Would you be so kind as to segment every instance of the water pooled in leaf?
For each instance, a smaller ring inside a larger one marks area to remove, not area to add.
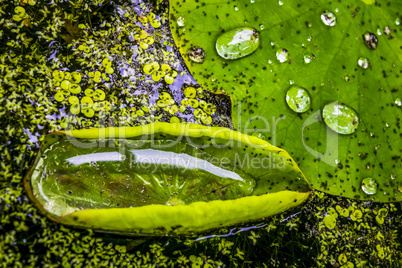
[[[259,33],[256,29],[249,27],[243,27],[239,28],[233,29],[223,34],[217,38],[216,43],[216,48],[217,52],[222,58],[227,59],[236,59],[244,57],[253,53],[259,46]]]
[[[375,34],[370,32],[365,32],[367,33],[363,34],[363,39],[368,48],[369,48],[373,50],[377,48],[378,43],[378,39]]]
[[[325,25],[330,26],[335,26],[336,22],[336,17],[333,13],[328,11],[324,11],[321,15],[321,19]]]
[[[278,61],[282,63],[287,61],[288,59],[288,51],[285,49],[280,49],[276,52],[276,56],[278,60]]]
[[[377,181],[372,178],[364,178],[361,185],[362,190],[367,194],[371,195],[376,194],[377,190]]]
[[[355,132],[359,124],[359,119],[357,113],[350,107],[344,104],[340,104],[336,101],[326,105],[323,109],[322,113],[324,121],[328,127],[338,133],[343,134],[351,134]]]
[[[358,60],[358,65],[364,69],[367,69],[368,68],[370,64],[369,59],[364,57],[360,57]]]
[[[205,50],[202,48],[197,46],[193,46],[188,50],[187,54],[189,57],[191,61],[198,63],[203,63],[203,62],[205,58]]]
[[[294,111],[298,113],[302,113],[308,111],[310,107],[311,99],[310,101],[310,96],[307,90],[301,87],[293,86],[287,91],[286,97],[286,101],[289,107]]]
[[[400,107],[402,106],[402,102],[400,98],[396,98],[395,100],[395,104]]]
[[[177,21],[177,25],[180,27],[184,27],[186,23],[186,19],[184,17],[180,16],[181,17],[178,17]]]

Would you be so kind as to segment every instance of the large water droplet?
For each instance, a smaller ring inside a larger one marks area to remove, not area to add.
[[[306,64],[310,63],[313,59],[314,58],[310,55],[305,55],[304,57],[304,61]]]
[[[373,50],[377,48],[378,43],[378,39],[374,33],[366,32],[367,33],[363,34],[363,39],[365,43],[369,48]]]
[[[288,51],[285,49],[280,49],[276,52],[276,56],[278,60],[278,61],[282,63],[287,61],[288,59]]]
[[[402,106],[402,100],[400,98],[396,98],[395,100],[395,104],[400,107]]]
[[[343,134],[351,134],[355,132],[359,124],[359,119],[357,113],[350,107],[344,104],[340,104],[336,101],[326,105],[323,109],[322,113],[324,121],[328,127],[338,133]]]
[[[178,17],[177,21],[177,25],[180,27],[184,27],[186,23],[186,19],[184,17],[180,16],[181,17]]]
[[[197,46],[193,46],[188,50],[187,54],[192,61],[198,63],[203,63],[203,62],[205,58],[205,50],[202,48]]]
[[[364,178],[361,185],[362,190],[367,194],[371,195],[376,194],[377,190],[377,181],[372,178]]]
[[[286,96],[286,101],[289,107],[294,111],[298,113],[302,113],[308,111],[310,107],[311,99],[310,101],[310,96],[307,90],[301,87],[295,86],[293,86],[287,91]]]
[[[227,59],[236,59],[244,57],[254,52],[259,46],[259,34],[257,30],[253,28],[249,27],[241,27],[229,31],[219,36],[216,42],[216,49],[218,53],[222,58]]]
[[[328,11],[324,11],[321,15],[321,19],[325,25],[330,26],[335,26],[336,22],[336,17],[333,13]]]
[[[370,64],[369,59],[364,57],[360,57],[358,60],[358,65],[364,69],[367,69],[368,68]]]

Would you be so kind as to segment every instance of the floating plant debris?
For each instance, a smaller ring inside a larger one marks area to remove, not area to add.
[[[359,119],[357,114],[352,108],[348,106],[343,104],[339,104],[338,102],[333,102],[328,104],[324,107],[322,112],[324,121],[328,127],[337,132],[341,134],[351,134],[355,132],[359,124]]]
[[[286,101],[289,107],[294,111],[298,113],[302,113],[307,111],[310,107],[311,99],[310,101],[310,96],[307,90],[301,87],[295,86],[293,86],[287,91],[286,96]]]
[[[310,194],[310,186],[296,164],[285,151],[255,137],[246,135],[224,128],[208,127],[192,124],[153,123],[145,126],[80,130],[54,133],[47,136],[33,167],[26,179],[25,185],[31,199],[38,204],[41,210],[55,221],[80,227],[85,227],[112,232],[132,234],[186,234],[263,218],[280,212],[303,202]],[[248,159],[253,159],[253,165],[247,163]]]
[[[251,54],[256,51],[259,46],[259,33],[256,29],[249,27],[240,27],[242,28],[233,29],[229,31],[224,33],[217,38],[216,43],[216,48],[217,52],[222,58],[227,59],[236,59],[244,57]]]

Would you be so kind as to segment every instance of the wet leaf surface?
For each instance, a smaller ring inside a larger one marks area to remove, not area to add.
[[[299,165],[314,188],[333,194],[357,199],[389,202],[402,200],[402,193],[397,186],[402,183],[401,132],[400,118],[402,111],[398,101],[401,96],[400,85],[401,59],[400,17],[401,2],[393,1],[382,3],[371,1],[338,2],[320,1],[303,2],[294,1],[235,1],[228,3],[220,1],[190,1],[182,2],[170,1],[170,24],[174,39],[190,71],[199,84],[209,91],[226,93],[232,97],[232,118],[236,130],[249,134],[256,132],[263,134],[269,142],[287,150]],[[253,54],[237,60],[226,60],[219,56],[215,48],[216,40],[227,31],[244,26],[259,29],[260,46]],[[358,126],[355,132],[349,135],[339,134],[326,126],[322,118],[322,107],[335,101],[346,105],[358,113]],[[311,109],[303,114],[297,114],[286,105],[285,94],[292,84],[307,89],[311,97]],[[205,49],[205,58],[202,64],[190,61],[186,53],[193,45]],[[378,192],[372,196],[362,190],[362,180],[368,177],[375,179],[378,184]],[[358,60],[363,57],[369,59],[369,66]]]

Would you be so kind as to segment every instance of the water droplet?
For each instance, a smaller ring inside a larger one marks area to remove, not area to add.
[[[259,26],[261,30],[264,30],[265,26],[262,24],[259,25]]]
[[[289,107],[290,108],[294,111],[298,113],[302,113],[308,111],[310,107],[311,99],[310,101],[310,96],[307,90],[301,87],[293,86],[287,91],[286,96],[286,101]]]
[[[305,55],[304,57],[304,61],[306,64],[310,63],[313,59],[314,58],[310,55]]]
[[[184,27],[186,23],[186,19],[184,17],[180,16],[177,20],[177,25],[180,27]]]
[[[289,80],[289,84],[291,85],[295,83],[294,82],[293,80]]]
[[[389,125],[391,124],[387,123],[384,125],[388,128],[391,126]]]
[[[282,6],[283,4],[283,2],[279,0],[279,5]]]
[[[250,0],[250,1],[252,4],[255,3],[255,0]]]
[[[273,62],[270,60],[268,60],[268,63],[271,64]]]
[[[325,25],[330,26],[335,26],[336,22],[336,17],[333,13],[328,11],[324,11],[321,15],[321,19]]]
[[[371,137],[375,137],[375,134],[372,132],[369,133]]]
[[[258,132],[254,132],[253,134],[252,132],[252,136],[254,136],[264,140],[266,140],[265,134],[264,136],[263,134]]]
[[[376,194],[377,190],[377,183],[374,179],[370,178],[364,178],[361,185],[362,190],[367,194],[371,195]]]
[[[390,177],[392,180],[396,179],[396,175],[397,174],[393,173],[389,175],[391,176]]]
[[[285,49],[280,49],[276,52],[276,56],[278,60],[278,61],[282,63],[287,61],[288,59],[288,51]]]
[[[400,25],[400,18],[397,18],[395,21],[396,26],[397,25]]]
[[[237,6],[235,5],[234,7],[235,11],[238,11],[239,10]]]
[[[388,26],[387,25],[384,29],[384,33],[387,35],[389,35],[391,32],[391,28]]]
[[[378,36],[382,35],[382,30],[378,28],[377,31],[377,35],[380,35]]]
[[[336,101],[331,103],[330,103],[325,106],[322,111],[324,121],[328,127],[338,133],[343,134],[351,134],[355,132],[359,124],[359,119],[356,112],[350,107],[344,104],[340,104]]]
[[[398,187],[398,191],[401,192],[402,192],[402,184],[399,184]]]
[[[367,33],[363,34],[363,39],[365,43],[369,48],[373,50],[377,48],[378,42],[378,40],[375,34],[374,33],[366,32]]]
[[[272,47],[273,46],[276,44],[273,42],[270,43]]]
[[[312,39],[312,37],[310,35],[307,39],[307,41],[311,41]]]
[[[249,27],[243,27],[239,28],[233,29],[219,36],[216,42],[216,49],[218,53],[222,58],[227,59],[236,59],[241,58],[253,53],[259,46],[259,34],[257,30],[253,28]]]
[[[349,75],[346,75],[344,78],[344,79],[346,82],[350,81],[350,79]]]
[[[367,69],[368,68],[370,64],[369,59],[364,57],[360,57],[358,60],[358,65],[364,69]]]
[[[337,8],[336,7],[335,12],[339,12],[339,9]]]
[[[402,103],[401,99],[400,98],[396,98],[395,100],[395,104],[400,107],[401,107]]]
[[[205,50],[202,48],[197,46],[193,46],[188,50],[187,54],[192,61],[198,63],[203,63],[203,62],[205,58]]]

